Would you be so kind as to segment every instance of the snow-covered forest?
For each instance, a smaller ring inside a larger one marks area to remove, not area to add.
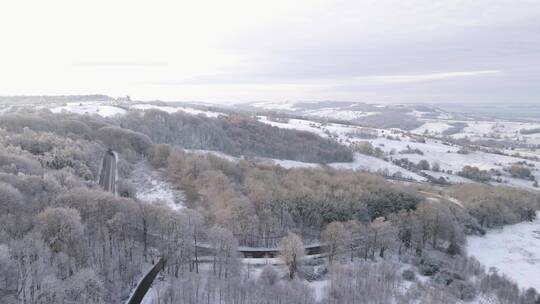
[[[353,161],[353,147],[315,133],[271,126],[252,115],[228,113],[214,117],[149,109],[126,108],[124,114],[100,115],[25,108],[6,110],[0,118],[0,303],[126,303],[145,274],[161,260],[164,264],[142,303],[524,303],[537,303],[539,296],[531,286],[519,286],[509,277],[485,266],[466,252],[467,235],[481,236],[491,229],[534,220],[540,207],[540,196],[535,192],[514,187],[476,183],[459,183],[442,186],[436,183],[387,180],[382,174],[331,165]],[[98,185],[104,157],[109,148],[118,153],[116,192],[107,192]],[[320,166],[283,166],[269,159],[324,164]]]

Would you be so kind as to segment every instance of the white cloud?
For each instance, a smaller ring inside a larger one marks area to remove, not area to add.
[[[444,85],[461,81],[484,90],[470,95],[471,99],[488,98],[492,92],[485,86],[497,77],[498,97],[506,96],[511,99],[516,86],[533,97],[538,97],[536,64],[540,58],[540,39],[537,33],[540,2],[527,0],[454,0],[442,1],[420,0],[280,0],[267,1],[235,0],[168,1],[108,0],[83,1],[62,0],[0,1],[0,35],[2,42],[0,49],[0,95],[15,94],[60,94],[97,92],[114,95],[131,95],[137,98],[220,100],[233,98],[244,99],[262,99],[325,98],[357,99],[363,96],[380,96],[381,91],[402,96],[402,84],[415,84],[415,91],[406,94],[420,97],[430,90],[430,97],[457,91]],[[468,88],[460,91],[464,94],[473,90]]]
[[[497,70],[483,70],[479,71],[469,71],[455,72],[435,73],[421,74],[399,75],[390,75],[370,76],[356,77],[353,81],[358,84],[374,84],[397,83],[402,83],[423,82],[427,81],[440,80],[465,77],[484,76],[501,74],[501,71]]]

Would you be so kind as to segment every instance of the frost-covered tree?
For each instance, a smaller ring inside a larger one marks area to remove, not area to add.
[[[335,255],[346,250],[347,246],[351,240],[350,232],[346,230],[344,225],[339,222],[332,222],[325,227],[321,234],[321,240],[325,245],[328,251],[328,255],[330,263],[332,263]]]
[[[305,250],[304,245],[301,238],[297,235],[293,233],[289,233],[286,237],[284,237],[280,243],[280,257],[284,262],[288,269],[288,275],[290,279],[294,278],[298,269],[301,260],[305,254]]]

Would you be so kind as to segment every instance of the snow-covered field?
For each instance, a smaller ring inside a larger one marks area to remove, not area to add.
[[[262,102],[251,104],[251,106],[252,106],[263,109],[272,110],[295,110],[294,106],[297,102],[292,102],[286,101],[284,102]]]
[[[425,134],[434,135],[439,134],[452,127],[447,123],[442,121],[438,121],[430,120],[431,121],[426,121],[424,124],[417,128],[412,130],[411,132],[417,134]]]
[[[87,114],[91,115],[96,114],[104,117],[108,117],[118,115],[122,115],[126,113],[126,110],[103,102],[70,102],[63,106],[55,107],[50,110],[54,113],[60,113],[64,111],[78,114],[82,115]]]
[[[490,230],[484,237],[476,236],[470,236],[467,240],[467,250],[469,255],[473,256],[480,261],[487,267],[493,267],[513,280],[522,288],[532,287],[540,291],[540,217],[537,217],[535,221],[506,226],[499,230]]]
[[[475,166],[483,170],[497,170],[504,174],[500,177],[504,183],[512,186],[536,190],[532,185],[532,181],[514,178],[505,173],[502,169],[522,160],[521,158],[478,151],[473,151],[467,154],[457,153],[463,147],[449,144],[439,139],[425,138],[423,142],[419,142],[402,131],[396,130],[373,129],[379,137],[372,139],[359,139],[347,135],[362,128],[353,125],[335,124],[323,124],[305,119],[290,119],[287,123],[271,121],[264,116],[259,116],[259,121],[280,128],[300,130],[314,133],[324,137],[332,137],[342,144],[349,145],[362,141],[366,141],[385,152],[389,159],[400,159],[405,158],[417,164],[420,160],[426,160],[432,165],[437,163],[444,172],[424,172],[438,178],[442,176],[452,183],[473,182],[456,175],[465,166]],[[403,176],[412,178],[418,181],[426,180],[417,174],[397,166],[391,162],[365,155],[357,155],[352,163],[330,164],[335,168],[363,170],[374,172],[379,172],[383,171],[392,174],[396,172],[401,172]],[[441,122],[437,123],[433,122],[425,128],[419,127],[415,132],[421,134],[426,130],[437,129],[437,133],[451,125]],[[527,160],[527,163],[534,165],[532,169],[532,174],[536,179],[540,179],[540,162]],[[404,151],[419,149],[423,154],[413,153],[399,153]],[[394,139],[383,136],[390,134]],[[302,162],[295,165],[302,166]],[[530,155],[536,155],[530,151]]]
[[[105,117],[109,117],[117,115],[124,115],[127,111],[122,107],[117,106],[114,102],[106,101],[97,101],[91,102],[69,102],[64,105],[51,108],[52,113],[70,112],[82,115],[87,114],[91,115],[96,114]],[[225,114],[218,112],[200,110],[191,107],[179,106],[162,106],[144,103],[129,105],[129,108],[141,110],[156,109],[170,113],[174,113],[180,111],[190,114],[197,115],[203,114],[209,117],[216,117],[220,115],[225,115]]]
[[[398,166],[375,157],[371,156],[364,155],[357,153],[354,156],[354,161],[350,163],[332,163],[328,165],[332,167],[338,169],[344,169],[365,171],[377,173],[382,173],[385,175],[390,175],[394,174],[398,172],[404,177],[413,179],[417,181],[424,181],[425,178]]]
[[[379,112],[370,112],[351,110],[343,110],[337,111],[333,108],[324,108],[322,109],[314,110],[306,112],[304,115],[317,117],[322,118],[330,118],[342,120],[353,120],[358,118],[376,114]]]
[[[130,181],[136,185],[137,189],[137,198],[148,203],[162,203],[170,207],[171,209],[176,210],[183,208],[182,203],[184,199],[184,196],[182,192],[174,189],[171,184],[167,182],[161,174],[153,169],[146,161],[139,162],[134,169]]]
[[[202,114],[207,116],[210,117],[217,117],[220,115],[225,115],[222,113],[209,111],[205,111],[189,107],[177,106],[179,107],[167,106],[161,106],[150,104],[135,104],[129,108],[143,110],[153,109],[157,109],[166,112],[170,113],[174,113],[180,111],[190,114],[194,115],[198,115]]]

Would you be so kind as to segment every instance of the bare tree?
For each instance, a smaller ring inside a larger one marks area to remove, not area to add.
[[[347,245],[350,241],[350,232],[345,229],[344,225],[340,222],[332,222],[326,226],[321,235],[322,242],[324,242],[328,249],[328,256],[330,264],[332,264],[335,255],[342,251],[346,249]]]
[[[288,268],[289,274],[289,278],[293,279],[297,271],[300,259],[304,258],[305,252],[304,245],[301,238],[297,235],[293,233],[289,233],[286,237],[284,237],[280,243],[280,255],[283,260]]]

